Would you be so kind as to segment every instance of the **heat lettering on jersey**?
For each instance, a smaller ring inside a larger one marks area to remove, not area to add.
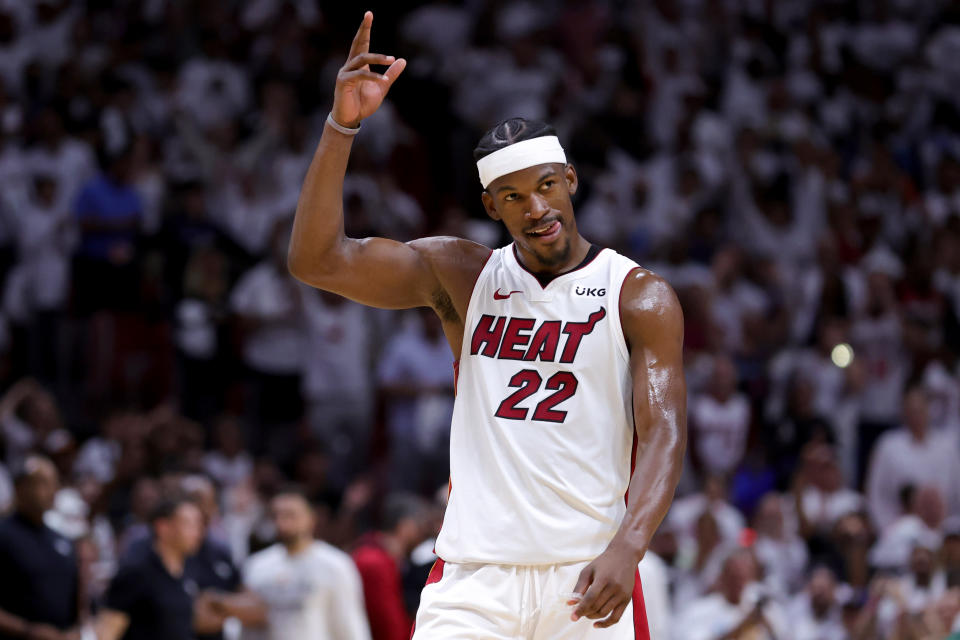
[[[479,319],[471,337],[471,355],[481,355],[495,359],[552,362],[556,362],[562,336],[566,336],[559,357],[560,363],[573,363],[584,337],[590,334],[601,320],[607,316],[604,306],[596,311],[590,314],[586,321],[578,322],[545,321],[539,322],[535,319],[484,314]]]

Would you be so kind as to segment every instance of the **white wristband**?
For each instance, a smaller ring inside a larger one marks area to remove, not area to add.
[[[360,131],[360,127],[352,128],[346,127],[336,122],[330,111],[326,120],[331,127],[342,134],[350,136],[355,136]]]

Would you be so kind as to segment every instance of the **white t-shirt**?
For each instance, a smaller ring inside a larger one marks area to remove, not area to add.
[[[691,409],[691,425],[695,431],[696,437],[695,443],[697,455],[711,473],[728,473],[733,471],[741,461],[745,451],[746,439],[750,423],[750,408],[748,400],[743,394],[736,393],[722,403],[712,396],[704,394],[695,397]]]
[[[265,632],[258,634],[245,629],[243,637],[250,640],[261,637],[271,640],[362,640],[371,638],[366,616],[360,577],[349,555],[324,542],[314,541],[308,549],[292,557],[283,545],[276,544],[251,556],[245,564],[243,573],[245,585],[264,599],[268,607],[268,620]]]
[[[829,530],[837,520],[849,513],[861,510],[864,502],[863,496],[855,491],[845,488],[829,493],[820,490],[814,487],[808,487],[803,494],[801,502],[804,514],[808,521],[819,529]]]
[[[937,487],[950,513],[956,513],[960,488],[960,450],[950,434],[928,433],[923,441],[918,441],[903,427],[882,435],[875,448],[871,460],[867,478],[867,490],[868,508],[876,526],[882,530],[892,523],[901,512],[899,492],[903,486],[910,484],[916,487],[929,486]]]
[[[300,294],[295,289],[301,285],[294,282],[289,274],[278,271],[270,261],[264,261],[246,272],[235,286],[230,298],[230,305],[233,311],[241,315],[256,318],[260,324],[247,336],[243,350],[244,361],[247,365],[260,372],[277,375],[300,373],[306,344],[305,326],[303,313],[296,311],[297,300],[293,297]]]
[[[792,630],[794,640],[845,640],[849,637],[842,623],[840,609],[834,605],[824,618],[816,618],[811,606],[809,593],[804,592],[799,594],[791,601],[787,611]]]
[[[760,596],[762,588],[755,583],[746,587],[738,605],[731,604],[720,593],[713,593],[692,602],[687,608],[682,610],[677,618],[674,635],[675,640],[714,640],[733,629],[748,616]],[[792,637],[789,633],[786,618],[780,607],[771,600],[763,608],[764,615],[773,630],[772,636],[761,626],[754,627],[756,634],[748,637],[758,640],[768,640]]]

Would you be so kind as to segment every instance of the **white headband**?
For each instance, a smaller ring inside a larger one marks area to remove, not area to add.
[[[494,180],[504,175],[536,165],[550,163],[566,163],[566,156],[556,136],[544,136],[518,142],[496,151],[476,161],[481,183],[484,189]]]

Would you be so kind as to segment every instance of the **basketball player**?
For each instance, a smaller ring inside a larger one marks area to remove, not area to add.
[[[373,14],[367,11],[336,81],[334,104],[299,198],[288,262],[292,274],[304,282],[374,307],[393,308],[430,307],[437,313],[456,360],[457,394],[451,429],[451,493],[443,527],[436,544],[438,561],[424,590],[415,623],[415,640],[459,638],[555,640],[591,638],[648,638],[636,568],[668,507],[679,477],[685,441],[685,386],[682,368],[682,313],[673,291],[663,280],[610,250],[593,246],[578,233],[571,201],[579,182],[551,127],[517,118],[500,123],[484,135],[475,151],[486,213],[504,223],[514,242],[495,251],[463,239],[433,236],[403,244],[384,238],[351,239],[343,235],[342,187],[352,141],[363,119],[374,113],[405,67],[405,60],[368,52]],[[388,66],[383,74],[372,71],[370,65]]]

